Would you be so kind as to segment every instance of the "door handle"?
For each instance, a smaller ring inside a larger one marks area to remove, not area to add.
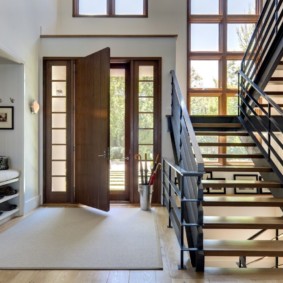
[[[124,157],[123,159],[128,161],[129,159],[129,157]]]
[[[104,151],[103,154],[99,155],[98,156],[98,157],[105,158],[106,158],[106,151]]]

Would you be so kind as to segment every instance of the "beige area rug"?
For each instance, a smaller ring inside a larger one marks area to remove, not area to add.
[[[154,211],[143,211],[138,208],[131,208],[117,207],[111,208],[110,212],[103,212],[88,207],[70,208],[59,208],[40,208],[14,226],[0,233],[0,269],[124,269],[135,270],[162,269],[162,262],[159,243],[154,216]]]

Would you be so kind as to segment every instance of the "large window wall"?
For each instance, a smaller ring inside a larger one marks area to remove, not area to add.
[[[188,107],[192,115],[233,115],[237,114],[237,71],[256,23],[262,7],[262,0],[188,0]]]

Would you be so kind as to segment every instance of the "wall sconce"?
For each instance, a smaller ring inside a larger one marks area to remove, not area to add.
[[[38,102],[36,101],[38,100],[35,100],[31,103],[30,108],[32,114],[37,114],[40,108],[40,106]]]

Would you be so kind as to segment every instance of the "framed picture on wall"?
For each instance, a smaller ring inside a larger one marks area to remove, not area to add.
[[[234,174],[234,180],[249,181],[258,181],[258,175],[254,174]],[[235,187],[234,189],[234,193],[237,194],[257,194],[259,189],[250,187],[241,188]]]
[[[14,127],[14,108],[10,106],[0,106],[0,130],[6,130],[13,129]]]

